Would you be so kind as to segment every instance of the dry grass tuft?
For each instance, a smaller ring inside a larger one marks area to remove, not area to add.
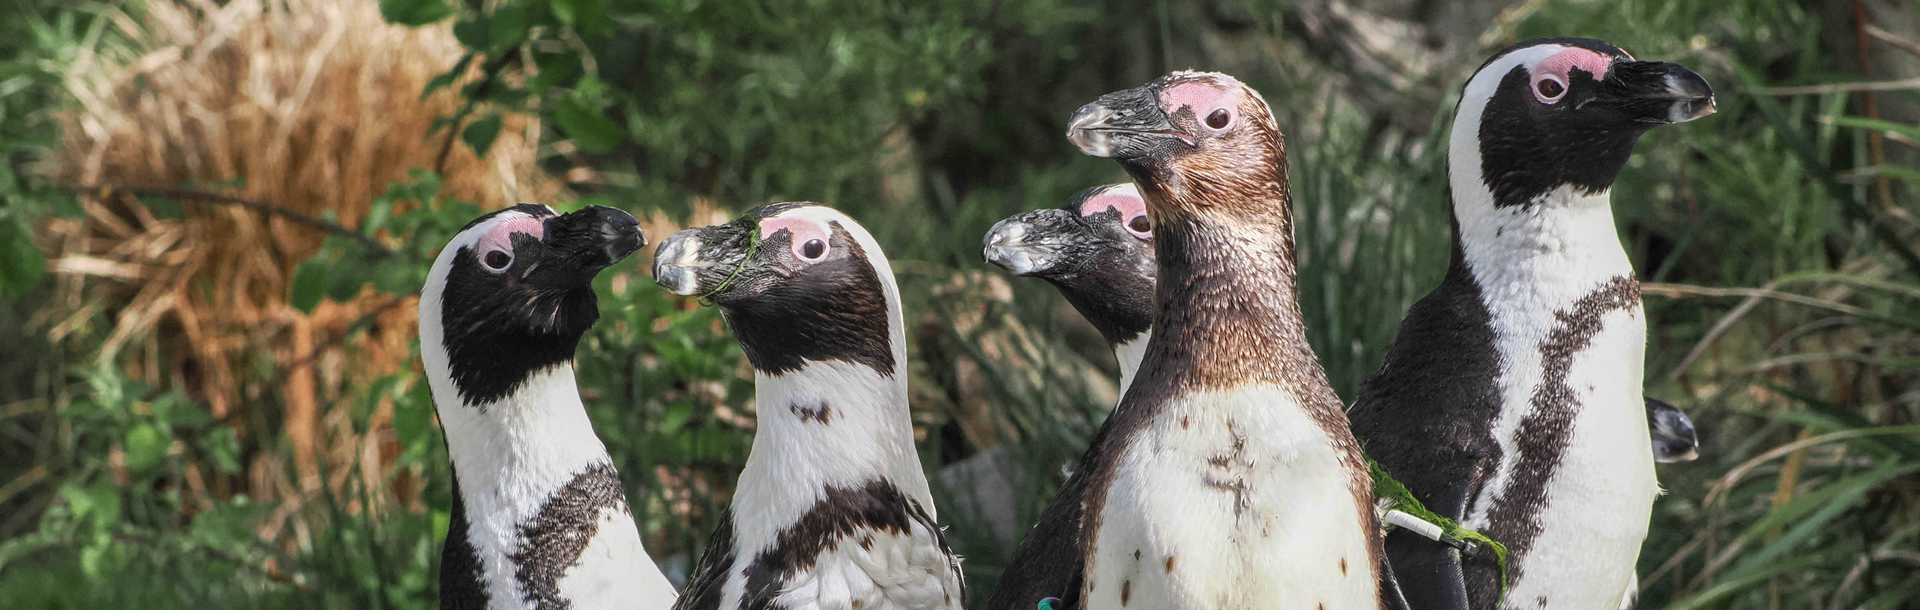
[[[65,144],[49,171],[63,184],[87,189],[188,186],[225,193],[315,217],[333,216],[351,227],[367,214],[372,199],[413,167],[433,168],[443,176],[443,194],[495,208],[517,201],[551,201],[565,193],[533,163],[539,123],[513,115],[486,160],[461,145],[448,146],[449,131],[428,135],[433,120],[456,112],[460,99],[449,90],[421,100],[424,84],[453,64],[463,51],[447,27],[412,29],[384,24],[375,3],[349,0],[183,0],[146,2],[143,14],[110,16],[118,42],[101,44],[73,62],[64,83],[76,106],[64,114]],[[154,384],[183,388],[252,439],[248,446],[268,448],[279,431],[263,428],[282,421],[297,467],[290,477],[273,451],[256,451],[244,477],[196,485],[199,498],[244,492],[260,500],[288,499],[282,517],[326,482],[337,491],[353,476],[376,488],[395,448],[383,445],[392,403],[382,404],[364,433],[356,432],[346,392],[379,376],[407,369],[415,326],[413,301],[366,293],[348,304],[325,303],[308,316],[288,305],[293,268],[317,250],[325,234],[313,226],[233,205],[186,201],[178,218],[161,217],[135,197],[105,189],[82,195],[83,220],[51,220],[40,239],[57,275],[57,296],[38,321],[56,341],[83,336],[103,341],[98,362]],[[275,519],[262,527],[270,539],[300,521]],[[284,405],[284,414],[261,413],[274,404]]]

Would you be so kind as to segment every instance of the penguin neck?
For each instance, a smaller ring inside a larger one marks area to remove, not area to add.
[[[1144,357],[1152,333],[1150,329],[1138,334],[1131,339],[1110,344],[1118,365],[1119,373],[1119,389],[1122,394],[1130,387]]]
[[[908,404],[903,341],[895,337],[896,373],[884,373],[866,365],[837,360],[806,361],[799,370],[782,373],[755,372],[757,426],[752,451],[739,479],[733,503],[735,526],[742,548],[753,549],[772,542],[781,530],[803,516],[823,498],[827,486],[854,490],[879,479],[891,484],[907,497],[917,501],[936,519],[930,491],[916,452]]]
[[[437,410],[447,437],[450,456],[459,477],[463,495],[473,501],[488,494],[502,494],[516,503],[523,501],[538,504],[590,467],[610,463],[610,457],[595,432],[578,393],[573,366],[565,362],[530,374],[516,390],[500,400],[475,406],[462,405],[443,369],[435,371],[431,379]]]
[[[1196,389],[1231,388],[1248,382],[1290,386],[1288,369],[1320,368],[1307,343],[1297,298],[1290,204],[1282,193],[1275,202],[1181,203],[1181,208],[1202,210],[1197,214],[1162,214],[1155,227],[1158,274],[1154,331],[1143,360],[1152,363],[1142,374],[1158,376]],[[1171,205],[1150,206],[1160,194],[1149,194],[1149,206],[1163,210]],[[1240,207],[1239,214],[1223,208]]]
[[[1454,265],[1463,265],[1481,289],[1485,302],[1525,304],[1531,310],[1553,312],[1581,298],[1598,285],[1620,278],[1633,279],[1633,269],[1616,233],[1609,191],[1588,193],[1567,184],[1550,190],[1525,205],[1496,206],[1491,191],[1479,180],[1476,161],[1471,176],[1455,171],[1450,177],[1456,238],[1461,255]]]

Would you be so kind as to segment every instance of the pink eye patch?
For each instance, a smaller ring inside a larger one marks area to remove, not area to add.
[[[479,239],[475,251],[483,254],[487,252],[498,250],[513,253],[513,248],[511,236],[517,233],[527,234],[537,239],[544,239],[544,224],[541,220],[525,216],[518,215],[496,225]]]
[[[1540,62],[1534,70],[1535,74],[1553,74],[1565,79],[1570,78],[1570,71],[1574,68],[1578,68],[1590,74],[1595,81],[1602,80],[1610,68],[1613,58],[1607,55],[1587,49],[1575,47],[1566,49]]]
[[[1145,214],[1144,201],[1138,197],[1113,192],[1120,189],[1115,189],[1091,198],[1082,204],[1079,213],[1083,216],[1088,216],[1105,212],[1110,208],[1116,210],[1120,213],[1121,222],[1124,223],[1135,216]]]
[[[1203,82],[1186,82],[1170,88],[1161,94],[1162,109],[1170,116],[1177,113],[1181,107],[1191,107],[1197,118],[1203,117],[1214,108],[1232,105],[1221,102],[1229,92]]]
[[[799,216],[784,216],[764,219],[759,222],[760,235],[763,240],[784,229],[790,232],[790,246],[798,256],[802,247],[809,241],[817,239],[829,243],[831,235],[829,227],[821,220]]]

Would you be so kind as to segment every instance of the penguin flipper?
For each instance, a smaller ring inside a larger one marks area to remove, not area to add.
[[[1655,461],[1661,463],[1670,463],[1692,461],[1698,457],[1697,449],[1698,443],[1695,429],[1689,417],[1672,404],[1650,397],[1644,397],[1649,429]]]
[[[1055,610],[1077,608],[1085,569],[1085,552],[1081,545],[1081,525],[1087,481],[1087,468],[1075,472],[1049,502],[1039,519],[1022,540],[1000,579],[986,606],[989,610],[1033,610],[1045,597],[1062,600],[1052,606]]]
[[[1390,573],[1406,606],[1423,610],[1466,610],[1469,606],[1465,584],[1465,578],[1458,553],[1450,546],[1421,536],[1405,529],[1395,529],[1386,535],[1385,546]],[[1458,521],[1462,515],[1468,490],[1474,487],[1471,481],[1458,481],[1426,507],[1441,516]],[[1383,581],[1383,598],[1389,583]]]

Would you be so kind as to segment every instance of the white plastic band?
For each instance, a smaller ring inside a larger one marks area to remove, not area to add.
[[[1429,539],[1439,541],[1444,531],[1439,525],[1428,522],[1403,511],[1389,510],[1385,516],[1386,523],[1406,529]]]

